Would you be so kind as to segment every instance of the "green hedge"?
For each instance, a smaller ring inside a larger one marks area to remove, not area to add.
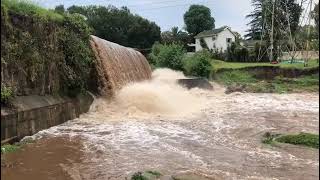
[[[203,77],[209,78],[212,71],[211,58],[210,52],[206,51],[208,50],[204,50],[194,54],[193,56],[185,58],[183,64],[184,62],[183,68],[186,75],[194,76]]]
[[[30,88],[38,87],[41,85],[48,84],[48,82],[43,83],[43,81],[56,81],[50,84],[52,86],[50,91],[46,92],[48,94],[61,93],[73,96],[87,89],[87,83],[89,79],[89,73],[93,66],[93,61],[94,57],[89,42],[89,38],[92,30],[87,24],[85,20],[81,15],[75,14],[59,14],[52,11],[44,9],[26,1],[12,0],[5,0],[1,2],[1,60],[2,68],[16,69],[24,72]],[[4,82],[13,88],[13,94],[20,88],[19,85],[12,85],[8,82]],[[49,74],[51,67],[55,67],[54,73]]]

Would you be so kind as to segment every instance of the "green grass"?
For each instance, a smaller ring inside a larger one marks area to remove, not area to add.
[[[140,171],[133,174],[131,178],[131,180],[148,180],[157,179],[161,177],[162,175],[162,174],[156,171],[152,171],[148,170],[150,171],[145,171],[144,173],[140,172]]]
[[[315,67],[319,66],[319,61],[317,60],[310,60],[309,63],[308,67],[304,67],[304,64],[302,63],[285,64],[279,63],[279,64],[261,63],[250,63],[232,62],[227,62],[219,60],[212,60],[212,63],[213,69],[215,72],[220,69],[237,69],[249,67],[266,66],[279,66],[282,68],[294,68],[303,69]]]
[[[3,154],[17,151],[18,150],[23,146],[27,144],[33,143],[36,141],[32,139],[26,139],[23,141],[17,142],[13,144],[9,144],[1,145],[1,153]]]
[[[61,21],[65,18],[63,16],[59,14],[54,12],[53,10],[49,10],[41,7],[37,5],[30,1],[24,0],[2,0],[1,3],[1,5],[6,7],[7,9],[15,12],[20,14],[27,15],[36,16],[45,20]]]
[[[8,144],[1,146],[1,154],[3,154],[17,151],[20,147],[19,145],[15,145]]]
[[[9,100],[9,99],[13,97],[13,92],[11,88],[6,86],[2,84],[1,85],[1,103],[3,104],[7,104]]]
[[[285,143],[289,144],[305,146],[319,149],[319,135],[315,134],[308,133],[290,134],[289,135],[275,134],[268,132],[266,132],[263,136],[262,143],[271,145],[275,145],[277,143]]]
[[[303,92],[319,92],[319,74],[307,75],[296,78],[285,78],[277,75],[274,79],[265,80],[261,79],[257,79],[254,74],[246,70],[240,69],[225,71],[215,74],[215,81],[221,84],[228,86],[235,86],[233,85],[245,86],[244,90],[247,92],[260,93],[282,93]]]
[[[297,145],[301,145],[305,146],[319,149],[319,135],[315,134],[307,133],[299,133],[301,134],[293,135],[285,135],[275,138],[275,141],[283,143],[285,143]]]

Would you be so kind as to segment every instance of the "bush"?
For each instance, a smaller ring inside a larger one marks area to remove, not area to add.
[[[192,56],[191,57],[187,57],[184,61],[184,67],[183,65],[184,71],[184,73],[187,75],[204,77],[208,78],[209,77],[212,70],[213,69],[211,63],[211,54],[207,50],[203,50],[196,53]]]
[[[41,94],[52,94],[61,93],[65,95],[73,96],[88,88],[87,83],[89,79],[89,73],[93,66],[92,62],[94,58],[89,42],[89,38],[92,31],[83,16],[78,14],[58,14],[21,0],[6,0],[1,2],[1,26],[4,30],[1,33],[1,60],[2,70],[7,68],[10,73],[4,76],[3,80],[5,84],[11,86],[15,94],[29,95],[24,90],[25,87],[34,90],[30,93]],[[17,77],[15,70],[24,71],[24,78]],[[10,76],[14,76],[19,82],[15,84],[11,84]],[[59,19],[54,19],[54,17],[62,17]],[[26,81],[26,85],[21,85],[25,83]]]
[[[319,135],[308,133],[299,133],[301,134],[293,135],[285,135],[275,139],[275,140],[279,142],[292,144],[297,145],[302,145],[314,148],[319,148]]]
[[[2,84],[1,85],[1,103],[3,104],[7,104],[9,99],[13,96],[13,93],[11,88],[6,86]]]
[[[62,77],[66,83],[63,91],[67,92],[68,95],[73,96],[86,89],[87,89],[86,84],[88,80],[93,58],[93,54],[89,44],[89,36],[92,30],[87,24],[82,16],[78,14],[66,14],[64,22],[64,28],[60,34],[60,47],[63,52],[64,58],[64,63],[61,64],[61,71],[63,75]]]
[[[157,67],[166,67],[175,70],[183,70],[183,59],[185,52],[185,50],[182,45],[172,44],[168,45],[164,45],[156,43],[152,48],[152,51],[150,55],[151,61],[152,62],[154,62]]]

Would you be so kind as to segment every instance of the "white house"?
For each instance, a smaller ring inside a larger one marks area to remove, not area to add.
[[[196,52],[201,50],[203,49],[202,45],[204,41],[209,49],[226,51],[228,46],[230,46],[233,41],[234,43],[236,39],[236,35],[232,32],[230,27],[226,26],[223,26],[223,27],[216,29],[204,31],[200,33],[195,36],[195,50]]]

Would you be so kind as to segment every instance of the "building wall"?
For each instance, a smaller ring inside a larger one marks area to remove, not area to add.
[[[235,37],[229,30],[225,30],[221,32],[220,32],[216,38],[214,42],[212,39],[212,37],[204,37],[204,39],[209,49],[213,49],[217,48],[216,49],[224,51],[227,50],[228,45],[226,40],[227,38],[231,38],[232,43],[233,42],[235,41]],[[202,50],[201,43],[200,44],[200,39],[196,39],[196,52]],[[214,47],[215,44],[215,48]]]
[[[228,30],[224,30],[223,32],[219,33],[215,43],[217,48],[220,50],[221,49],[223,50],[221,51],[226,51],[228,46],[231,45],[231,44],[232,43],[228,44],[226,39],[229,38],[231,38],[231,42],[235,42],[235,36]]]

